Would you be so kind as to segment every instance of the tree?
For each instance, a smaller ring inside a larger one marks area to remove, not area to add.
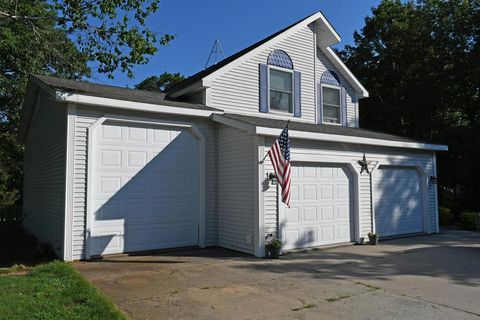
[[[98,72],[112,75],[113,71],[120,69],[132,77],[133,75],[132,69],[135,65],[148,63],[150,57],[157,51],[156,44],[165,45],[174,38],[172,34],[161,34],[146,27],[146,20],[149,15],[157,11],[159,0],[39,0],[24,1],[14,0],[0,0],[0,19],[23,25],[32,32],[37,41],[46,41],[50,39],[44,39],[42,30],[39,25],[45,20],[51,21],[68,34],[80,52],[90,61],[96,61]]]
[[[440,155],[439,164],[439,181],[441,189],[464,190],[462,201],[457,201],[457,205],[478,210],[480,205],[476,198],[480,188],[476,181],[480,178],[480,168],[476,163],[480,153],[479,127],[480,113],[480,42],[480,0],[423,0],[415,2],[406,2],[398,0],[385,0],[376,8],[372,9],[372,16],[365,18],[365,25],[361,31],[354,34],[354,46],[347,46],[341,54],[346,63],[365,85],[370,92],[370,98],[361,101],[360,123],[363,127],[375,129],[402,135],[417,139],[447,143],[450,149],[447,154]]]
[[[92,74],[88,65],[90,61],[97,72],[112,75],[113,71],[120,70],[131,76],[133,66],[148,62],[149,57],[155,53],[157,45],[167,44],[174,37],[167,34],[159,34],[148,29],[145,25],[147,17],[158,9],[158,0],[149,1],[143,0],[31,0],[27,1],[11,0],[0,0],[0,206],[19,201],[22,187],[23,148],[16,140],[22,103],[24,98],[28,74],[53,75],[66,78],[78,79]]]
[[[143,90],[160,92],[164,92],[167,88],[185,79],[185,77],[179,73],[172,73],[165,72],[159,76],[151,76],[145,79],[136,85],[135,86],[136,89]]]

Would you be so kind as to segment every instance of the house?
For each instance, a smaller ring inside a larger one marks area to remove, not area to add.
[[[361,241],[371,231],[388,236],[438,232],[438,207],[436,181],[436,152],[448,150],[446,146],[360,129],[358,104],[360,99],[368,97],[368,92],[330,48],[341,39],[320,11],[299,21],[170,88],[165,94],[41,76],[32,76],[28,84],[19,139],[26,144],[24,188],[24,226],[37,238],[52,245],[57,254],[65,260],[87,259],[107,254],[189,246],[220,246],[263,257],[266,236],[279,237],[284,243],[284,250]],[[273,170],[270,160],[261,161],[288,121],[291,144],[292,174],[292,205],[288,209],[279,199],[279,187],[270,176]],[[361,171],[359,162],[365,154],[370,172]]]

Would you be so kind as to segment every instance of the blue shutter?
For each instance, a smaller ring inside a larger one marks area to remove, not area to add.
[[[347,126],[347,98],[346,89],[343,87],[341,87],[341,123],[343,126]]]
[[[320,84],[318,84],[319,99],[318,100],[318,123],[321,124],[323,123],[323,96],[322,85]]]
[[[265,64],[259,64],[259,111],[262,112],[267,113],[269,112],[268,93],[269,88],[268,87],[268,66]]]
[[[301,72],[297,71],[294,71],[294,117],[301,117]]]

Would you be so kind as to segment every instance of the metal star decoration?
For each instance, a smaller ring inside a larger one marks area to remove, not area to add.
[[[360,175],[361,174],[363,173],[364,170],[368,174],[370,173],[369,170],[368,166],[370,165],[371,161],[367,161],[365,154],[364,152],[363,157],[363,159],[358,161],[358,163],[361,167]]]

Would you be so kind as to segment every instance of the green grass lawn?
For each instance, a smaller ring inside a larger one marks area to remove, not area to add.
[[[60,319],[64,320],[73,319],[104,319],[113,320],[126,318],[111,301],[105,297],[91,284],[86,280],[69,264],[58,261],[54,261],[31,268],[17,267],[0,269],[0,319],[23,320],[29,319],[42,320]]]

